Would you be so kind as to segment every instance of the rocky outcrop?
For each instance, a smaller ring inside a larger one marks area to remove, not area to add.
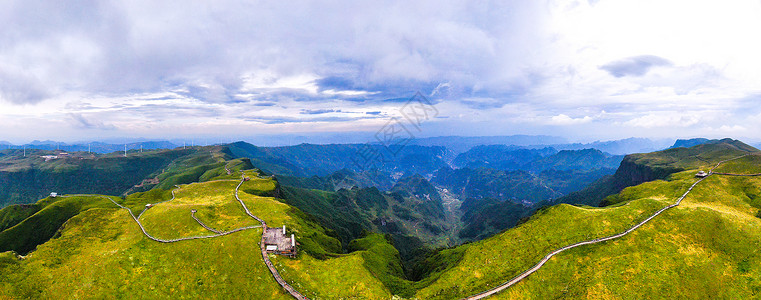
[[[639,157],[636,155],[627,155],[622,161],[619,167],[613,177],[613,183],[616,193],[627,187],[638,185],[642,183],[657,180],[665,179],[670,175],[677,172],[683,171],[683,169],[669,166],[653,166],[636,161]]]

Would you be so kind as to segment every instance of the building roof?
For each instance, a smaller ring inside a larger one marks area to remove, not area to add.
[[[284,234],[282,227],[267,227],[265,232],[263,233],[264,237],[264,243],[268,251],[270,246],[276,246],[276,249],[272,250],[287,251],[293,251],[294,249],[292,239],[290,236]]]

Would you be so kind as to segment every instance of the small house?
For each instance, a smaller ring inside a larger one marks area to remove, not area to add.
[[[50,195],[50,197],[55,198],[59,195],[55,192],[51,192]]]
[[[58,159],[59,157],[60,156],[52,155],[43,155],[45,156],[41,156],[41,158],[45,159],[46,162],[52,160]]]
[[[284,224],[282,228],[278,227],[274,228],[266,227],[263,233],[264,237],[263,241],[266,252],[291,257],[295,257],[297,254],[295,235],[291,233],[290,237],[287,236],[286,227]]]
[[[696,177],[700,178],[704,178],[708,176],[709,174],[701,170],[702,171],[699,171],[696,175]]]

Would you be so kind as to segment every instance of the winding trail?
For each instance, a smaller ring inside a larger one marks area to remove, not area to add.
[[[208,226],[196,217],[195,214],[197,211],[196,209],[192,209],[191,211],[191,215],[193,219],[203,227],[208,230],[218,234],[222,232]]]
[[[191,213],[192,218],[207,230],[217,233],[212,235],[186,237],[174,239],[161,239],[150,235],[140,221],[140,217],[150,208],[158,204],[168,202],[176,199],[175,192],[181,188],[175,184],[176,189],[172,191],[172,198],[168,200],[147,205],[139,215],[136,217],[131,209],[116,202],[110,197],[101,195],[81,194],[77,194],[58,196],[62,198],[77,197],[97,197],[107,199],[120,208],[127,210],[131,217],[138,225],[144,235],[148,238],[155,241],[163,243],[171,243],[189,240],[212,238],[218,237],[249,229],[259,228],[263,228],[262,235],[259,245],[262,257],[273,277],[280,286],[293,297],[300,300],[308,300],[308,298],[302,295],[282,278],[267,254],[264,242],[264,232],[267,228],[266,222],[253,214],[250,211],[243,201],[239,197],[239,189],[246,180],[244,173],[240,182],[236,187],[234,195],[236,199],[242,206],[246,214],[260,223],[261,225],[243,227],[223,232],[219,231],[208,226],[201,221],[195,216],[196,210],[192,208]]]
[[[560,248],[548,254],[538,263],[529,269],[514,277],[508,281],[492,289],[464,298],[470,300],[481,299],[489,297],[502,291],[516,284],[538,270],[548,261],[554,256],[564,251],[577,247],[585,245],[599,243],[619,238],[627,235],[653,219],[665,211],[679,205],[693,189],[696,186],[701,182],[712,175],[751,176],[761,176],[761,174],[754,174],[748,175],[725,173],[714,173],[713,171],[723,163],[750,155],[750,153],[737,157],[718,162],[709,172],[707,176],[699,179],[691,185],[685,193],[673,204],[667,206],[659,210],[644,220],[623,232],[614,235],[580,242]]]
[[[141,230],[145,236],[152,240],[163,243],[171,243],[190,240],[213,238],[231,234],[237,232],[256,228],[260,228],[262,226],[251,226],[243,227],[224,232],[221,232],[213,235],[195,236],[186,237],[174,239],[165,239],[157,238],[148,233],[143,225],[140,221],[138,217],[136,217],[131,209],[116,202],[110,197],[105,196],[101,195],[79,194],[72,194],[74,195],[58,196],[62,198],[73,197],[97,197],[106,199],[110,201],[121,208],[127,210],[132,218],[138,225]]]
[[[266,265],[270,271],[273,277],[280,286],[293,297],[297,299],[304,300],[308,300],[308,298],[301,294],[294,288],[283,279],[279,274],[277,270],[270,260],[268,255],[266,251],[264,240],[265,236],[264,233],[268,229],[266,222],[258,217],[254,215],[250,212],[248,208],[245,204],[239,197],[239,189],[245,181],[245,173],[241,176],[243,177],[238,185],[235,190],[235,197],[239,202],[244,209],[247,215],[248,215],[261,223],[261,227],[263,228],[262,235],[260,243],[260,248],[262,257]]]

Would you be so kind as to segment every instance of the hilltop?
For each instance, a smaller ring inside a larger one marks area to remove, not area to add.
[[[69,198],[44,199],[37,203],[41,210],[2,232],[1,238],[12,236],[21,238],[28,228],[38,229],[41,223],[33,221],[65,213],[69,204],[78,204],[81,209],[65,221],[53,239],[39,245],[25,257],[11,252],[0,253],[0,297],[20,298],[105,297],[128,293],[134,297],[168,298],[180,295],[184,297],[233,298],[243,294],[266,299],[285,299],[289,298],[271,276],[258,252],[261,229],[247,230],[216,238],[186,241],[168,244],[147,240],[125,210],[99,197],[78,196]],[[339,241],[299,210],[282,203],[271,197],[258,196],[272,191],[277,184],[254,169],[243,173],[253,179],[242,184],[240,196],[252,212],[274,226],[285,225],[297,238],[302,252],[296,260],[269,255],[282,276],[309,297],[353,297],[383,299],[390,298],[395,276],[402,276],[397,251],[381,236],[373,233],[351,242],[351,253],[342,255]],[[158,204],[144,213],[141,219],[149,233],[160,238],[174,238],[208,234],[191,216],[190,209],[197,210],[196,216],[210,226],[222,231],[256,224],[255,220],[247,217],[232,195],[240,181],[240,168],[235,168],[233,174],[213,177],[204,182],[182,185],[176,189],[176,199]],[[125,198],[110,197],[114,201],[139,212],[145,204],[169,200],[168,192],[136,193]],[[8,207],[0,212],[9,216]]]
[[[713,161],[720,161],[735,155],[758,150],[740,141],[729,139],[706,141],[690,148],[678,147],[656,152],[631,154],[624,157],[619,167],[613,175],[602,178],[580,191],[571,193],[554,201],[556,203],[574,203],[595,206],[609,204],[603,201],[607,196],[616,194],[625,188],[646,182],[665,179],[672,174],[703,165]]]
[[[223,173],[225,163],[233,158],[224,151],[226,146],[211,146],[209,147],[193,147],[164,150],[128,151],[126,157],[120,152],[108,154],[38,150],[27,150],[27,155],[23,156],[22,150],[13,150],[0,152],[0,184],[4,187],[0,192],[0,208],[12,204],[29,204],[54,192],[71,194],[90,193],[120,196],[155,188],[168,189],[174,185],[194,182]],[[245,160],[249,167],[251,161]]]

